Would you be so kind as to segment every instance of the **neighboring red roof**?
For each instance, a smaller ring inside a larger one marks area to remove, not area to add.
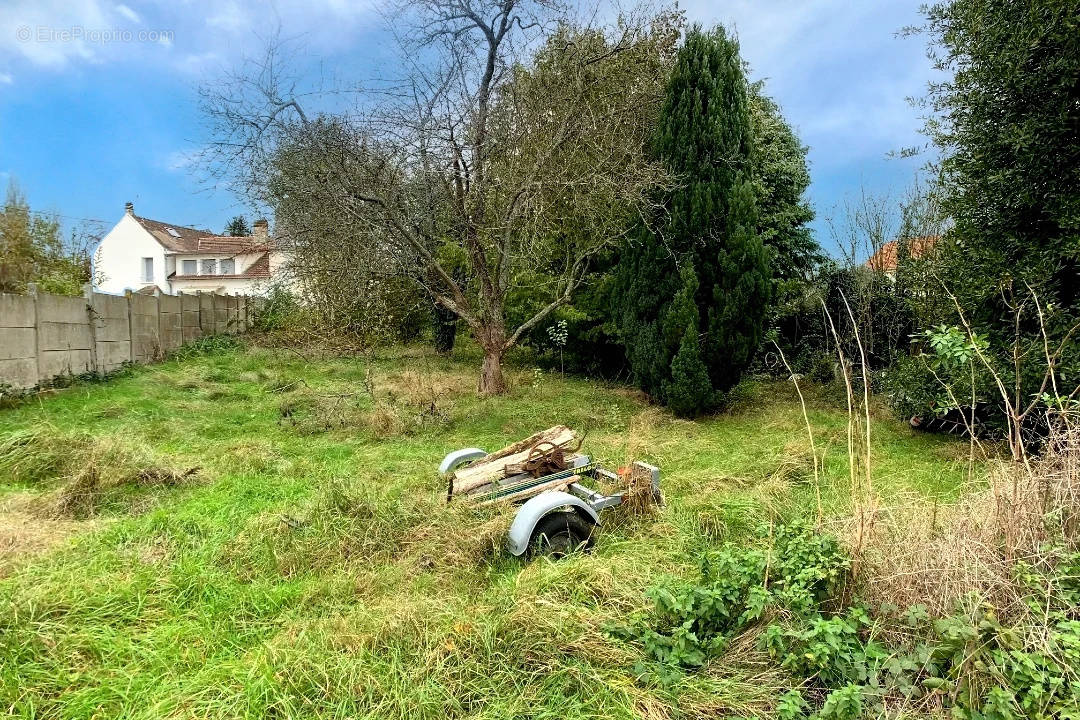
[[[886,243],[867,260],[866,267],[882,272],[895,272],[898,265],[898,241],[891,241]],[[919,258],[925,256],[933,248],[941,237],[936,235],[929,235],[908,238],[908,249],[912,258]]]
[[[235,237],[214,235],[211,231],[173,225],[137,216],[133,216],[137,222],[153,236],[167,250],[179,254],[196,254],[209,253],[242,254],[268,251],[269,243],[257,244],[253,235]],[[175,235],[168,231],[174,231]]]
[[[270,273],[269,254],[265,253],[248,266],[243,275],[244,277],[259,278],[270,278]]]
[[[199,238],[196,247],[189,251],[193,254],[200,253],[230,253],[239,254],[259,252],[264,252],[269,249],[267,244],[256,244],[254,236],[208,236]]]
[[[168,278],[178,280],[209,280],[232,279],[252,279],[259,278],[263,279],[270,278],[269,255],[265,252],[246,268],[242,273],[226,274],[177,275],[174,271]]]

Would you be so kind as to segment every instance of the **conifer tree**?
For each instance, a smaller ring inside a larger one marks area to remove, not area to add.
[[[697,27],[689,32],[669,81],[654,150],[681,183],[661,200],[667,214],[651,227],[642,229],[624,250],[619,283],[620,326],[630,365],[641,388],[682,415],[691,416],[715,408],[741,375],[760,341],[770,287],[769,259],[757,232],[757,214],[752,177],[752,146],[749,92],[737,41],[721,28],[706,32]]]

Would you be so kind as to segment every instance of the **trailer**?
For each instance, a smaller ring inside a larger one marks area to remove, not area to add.
[[[447,502],[461,501],[482,506],[501,504],[518,507],[507,537],[507,549],[515,556],[542,554],[560,558],[573,550],[591,548],[595,531],[602,523],[602,512],[630,501],[660,503],[660,469],[646,463],[635,462],[620,472],[602,467],[580,451],[584,441],[566,426],[555,426],[491,453],[478,448],[464,448],[447,454],[439,466],[439,474],[447,482]],[[597,483],[617,487],[618,491],[607,494],[589,486]]]

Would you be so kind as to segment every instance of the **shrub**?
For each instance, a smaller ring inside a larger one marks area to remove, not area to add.
[[[301,310],[296,298],[293,294],[283,287],[275,286],[270,292],[255,316],[254,328],[263,332],[271,332],[284,330],[294,325],[301,318]]]
[[[831,599],[846,578],[850,560],[833,537],[819,535],[803,522],[758,529],[759,539],[770,541],[767,548],[740,548],[730,544],[705,554],[700,563],[700,577],[694,583],[655,587],[648,592],[655,606],[652,622],[637,635],[648,655],[657,661],[683,667],[698,667],[726,646],[730,635],[764,616],[769,608],[781,608],[797,612],[809,612]],[[617,634],[634,637],[633,631],[621,630]]]

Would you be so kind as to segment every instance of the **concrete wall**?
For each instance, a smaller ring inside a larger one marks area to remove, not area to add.
[[[87,291],[83,297],[68,297],[38,293],[32,285],[27,295],[0,294],[0,384],[25,389],[45,384],[57,377],[108,373],[128,363],[149,363],[162,359],[167,353],[203,336],[246,332],[250,327],[258,299],[245,296],[230,296],[202,293],[195,295],[147,295],[128,293],[122,296]]]

